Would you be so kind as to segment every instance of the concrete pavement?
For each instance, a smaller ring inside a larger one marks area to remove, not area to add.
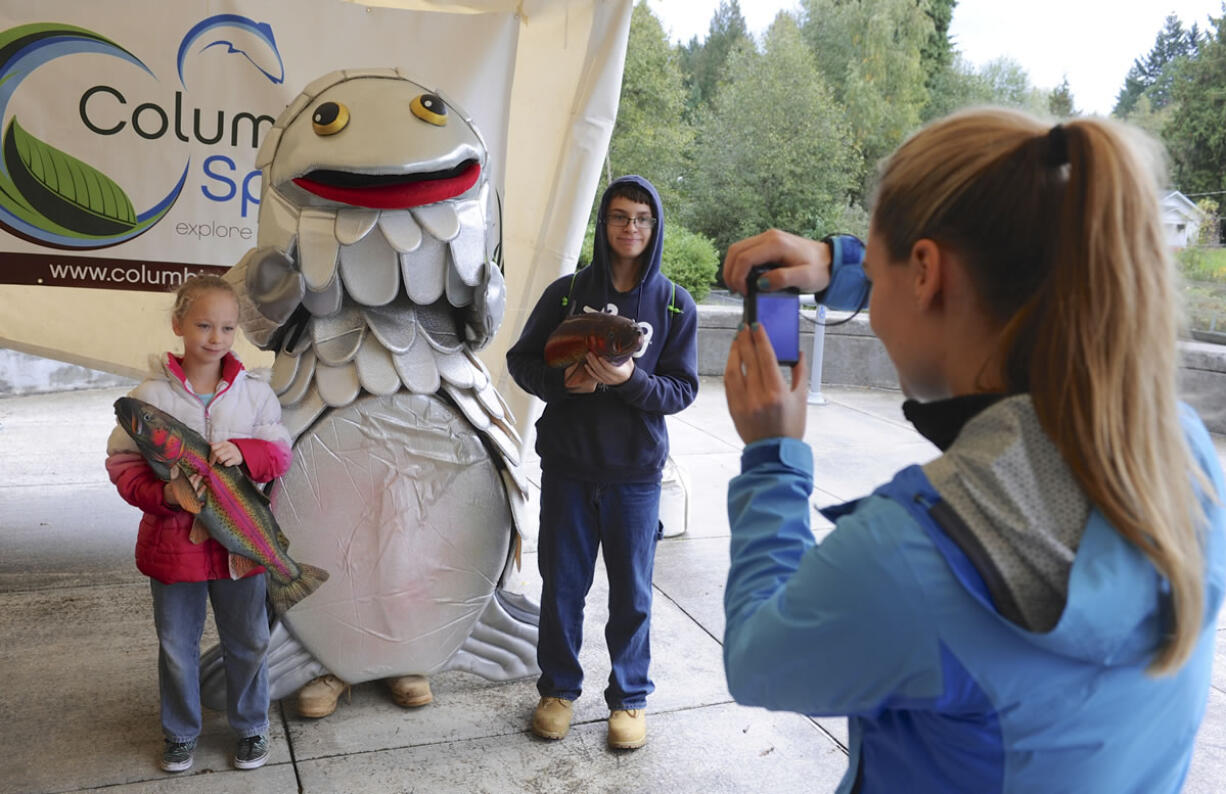
[[[525,729],[537,696],[531,680],[496,685],[460,672],[434,676],[435,703],[417,710],[399,709],[377,681],[357,686],[331,717],[316,721],[299,718],[289,700],[273,704],[272,759],[254,772],[235,772],[229,763],[234,743],[222,715],[208,712],[194,768],[185,774],[160,772],[155,639],[147,582],[131,561],[138,513],[119,499],[102,466],[104,440],[113,425],[112,401],[126,390],[117,388],[0,398],[0,777],[0,792],[296,792],[594,792],[624,790],[651,792],[831,791],[847,765],[845,720],[822,720],[737,706],[727,693],[722,671],[723,587],[729,561],[725,485],[738,469],[740,444],[727,414],[720,379],[707,377],[695,405],[669,421],[673,450],[690,477],[692,510],[688,533],[661,541],[656,560],[652,674],[658,688],[648,703],[649,743],[631,754],[606,749],[602,689],[609,670],[602,632],[608,586],[600,571],[588,602],[583,662],[589,687],[576,706],[576,725],[565,741],[549,743],[536,739]],[[862,495],[902,465],[929,460],[937,452],[903,420],[897,392],[826,387],[829,405],[810,407],[807,438],[814,447],[819,481],[812,500],[818,505]],[[1218,621],[1217,659],[1207,713],[1185,792],[1226,791],[1226,616]],[[520,583],[526,592],[540,592],[533,553],[527,553]],[[1226,438],[1217,437],[1219,455],[1226,459]],[[216,639],[210,619],[205,646]]]

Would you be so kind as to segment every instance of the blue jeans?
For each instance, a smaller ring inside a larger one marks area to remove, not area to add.
[[[151,578],[155,624],[159,640],[159,682],[162,727],[166,739],[177,742],[193,741],[199,736],[202,723],[199,680],[200,643],[206,616],[207,602],[211,600],[223,654],[227,694],[227,713],[230,725],[239,738],[268,732],[269,689],[266,659],[269,641],[269,629],[265,603],[266,584],[264,574],[237,580],[225,579],[165,585]]]
[[[585,599],[593,580],[597,550],[601,547],[609,582],[609,620],[604,630],[612,664],[609,683],[604,693],[609,709],[642,708],[654,686],[649,677],[650,649],[649,634],[652,599],[652,577],[659,519],[660,483],[597,484],[573,480],[546,472],[542,478],[538,563],[543,582],[537,658],[542,673],[536,686],[541,695],[576,700],[582,692],[583,671],[577,658],[581,647]]]

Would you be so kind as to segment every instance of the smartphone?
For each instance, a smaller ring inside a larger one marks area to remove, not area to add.
[[[799,328],[800,310],[799,291],[793,288],[771,292],[758,292],[757,282],[761,275],[779,265],[759,265],[751,269],[747,277],[746,296],[743,306],[743,318],[745,323],[760,322],[763,326],[780,365],[795,365],[799,360]]]

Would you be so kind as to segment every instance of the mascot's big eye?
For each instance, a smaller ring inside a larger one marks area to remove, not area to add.
[[[447,122],[447,112],[445,104],[438,96],[431,94],[422,94],[411,101],[410,108],[413,115],[435,126],[445,126]]]
[[[316,109],[312,117],[313,128],[316,134],[322,136],[328,136],[338,133],[346,127],[350,119],[349,112],[345,105],[334,102],[325,102]]]

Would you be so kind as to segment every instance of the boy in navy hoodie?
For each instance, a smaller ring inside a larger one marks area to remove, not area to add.
[[[562,276],[548,287],[528,318],[519,341],[507,352],[508,370],[518,385],[547,403],[537,426],[536,448],[542,463],[539,563],[543,583],[538,651],[540,699],[530,727],[540,737],[559,740],[566,735],[584,675],[579,663],[585,598],[592,583],[597,550],[601,546],[609,581],[609,619],[605,630],[612,668],[605,697],[610,710],[607,740],[612,748],[633,749],[646,743],[645,701],[654,686],[648,675],[652,575],[657,532],[662,469],[669,449],[665,415],[679,412],[694,400],[698,386],[696,355],[697,310],[691,295],[660,273],[664,226],[659,196],[649,181],[635,175],[616,179],[604,193],[597,218],[592,265],[571,276]],[[543,355],[546,338],[568,315],[602,311],[635,319],[644,333],[638,353],[618,366],[592,354],[564,370],[547,367]]]

